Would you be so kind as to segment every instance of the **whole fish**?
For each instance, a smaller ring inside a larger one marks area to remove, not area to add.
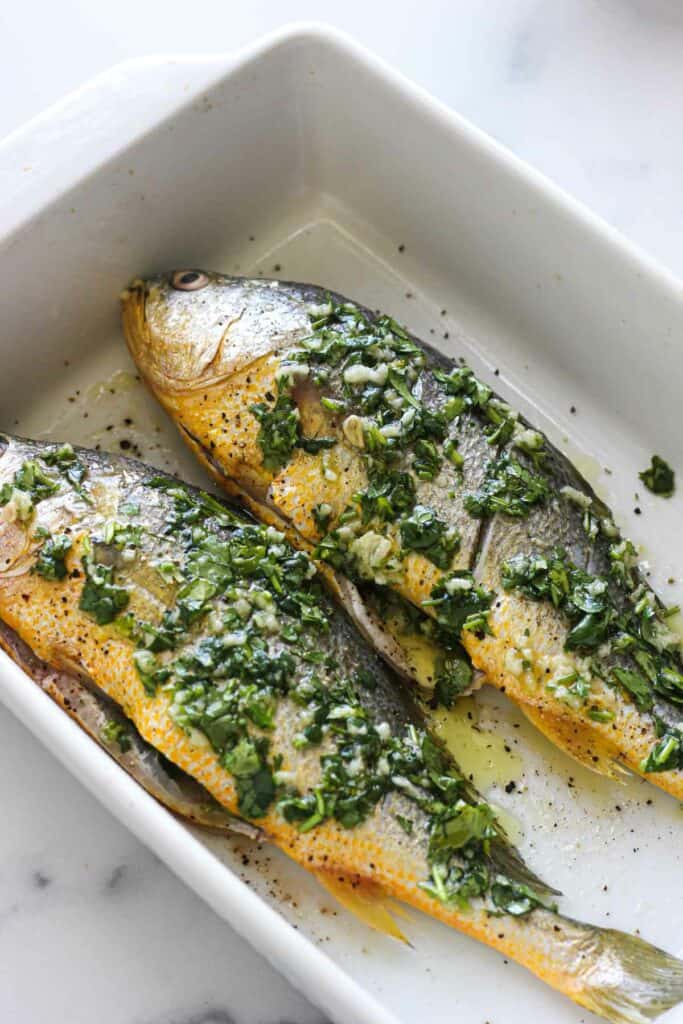
[[[569,461],[465,366],[451,361],[407,333],[395,321],[318,287],[287,282],[242,279],[188,269],[133,283],[123,294],[123,321],[129,348],[145,379],[176,422],[184,438],[227,490],[238,495],[260,516],[278,524],[341,578],[368,582],[394,592],[435,622],[442,638],[458,639],[489,682],[507,693],[544,734],[587,767],[613,777],[628,768],[683,799],[683,668],[679,639],[666,623],[668,611],[640,575],[635,547],[620,536],[608,510]],[[462,683],[458,673],[447,682],[453,695]]]
[[[114,704],[144,742],[190,777],[228,813],[253,826],[357,909],[354,893],[396,897],[516,959],[576,1001],[616,1022],[649,1021],[683,998],[683,963],[640,939],[565,919],[548,906],[549,890],[531,874],[507,840],[492,810],[462,777],[453,760],[424,727],[411,696],[323,589],[309,556],[291,547],[281,532],[237,514],[213,498],[133,461],[69,447],[0,437],[0,616],[6,648],[36,675],[32,660],[56,674],[63,673]]]

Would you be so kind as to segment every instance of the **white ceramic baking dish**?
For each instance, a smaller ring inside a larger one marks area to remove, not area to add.
[[[499,370],[497,385],[575,458],[658,568],[653,581],[674,600],[678,587],[665,582],[681,568],[681,500],[634,499],[638,471],[657,450],[683,471],[680,390],[683,373],[683,308],[680,284],[544,179],[351,41],[325,28],[298,25],[239,53],[219,58],[159,58],[123,64],[94,81],[0,144],[2,302],[0,428],[88,443],[119,442],[124,415],[134,419],[135,439],[149,459],[202,479],[158,411],[133,378],[118,326],[117,294],[131,276],[185,264],[317,281],[385,309],[446,350],[464,356],[486,377]],[[335,1021],[374,1024],[392,1021],[528,1024],[531,1019],[572,1024],[592,1018],[483,946],[412,913],[405,925],[412,949],[369,932],[328,899],[310,878],[273,850],[250,855],[243,841],[221,842],[185,828],[151,800],[4,657],[0,660],[0,697],[97,797]],[[488,777],[488,792],[519,821],[520,843],[533,867],[564,890],[567,913],[635,931],[679,954],[683,951],[680,808],[639,780],[620,787],[592,776],[549,747],[502,698],[483,693],[476,706],[485,743],[493,730],[513,750]]]

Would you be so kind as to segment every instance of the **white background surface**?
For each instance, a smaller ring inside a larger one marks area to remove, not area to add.
[[[86,78],[123,58],[157,52],[230,50],[289,20],[316,17],[345,29],[569,190],[678,273],[683,273],[683,199],[683,136],[680,125],[683,79],[683,9],[676,0],[423,0],[419,3],[305,3],[165,2],[118,0],[116,6],[65,0],[55,3],[3,4],[0,13],[0,135],[5,134]],[[0,1020],[9,1024],[67,1021],[78,1024],[237,1024],[322,1021],[319,1013],[309,1007],[77,785],[4,710],[0,712],[0,797],[4,814],[0,837]]]

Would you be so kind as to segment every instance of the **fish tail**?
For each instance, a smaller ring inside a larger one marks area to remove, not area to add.
[[[536,935],[528,937],[538,953],[525,959],[532,970],[586,1008],[615,1024],[647,1024],[683,1000],[683,962],[668,953],[638,937],[612,929],[593,926],[541,910],[533,913],[526,921]]]

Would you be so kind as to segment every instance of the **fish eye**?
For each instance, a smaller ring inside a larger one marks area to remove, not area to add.
[[[202,289],[209,283],[209,279],[207,275],[201,272],[194,270],[185,269],[174,272],[171,279],[172,287],[178,290],[191,291]]]

